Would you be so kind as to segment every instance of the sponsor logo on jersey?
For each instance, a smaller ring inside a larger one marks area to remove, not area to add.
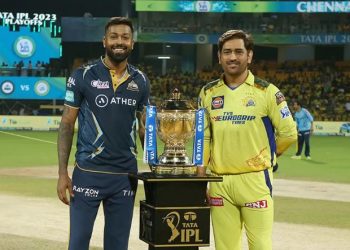
[[[267,200],[262,200],[253,202],[247,203],[245,203],[245,207],[253,208],[257,208],[259,209],[263,208],[267,208],[268,206]]]
[[[210,206],[221,206],[225,205],[223,203],[223,198],[219,197],[210,197],[209,200],[210,198],[209,202]]]
[[[106,95],[102,94],[99,94],[95,99],[95,103],[98,107],[103,108],[107,106],[108,104],[112,105],[112,104],[132,106],[136,106],[136,100],[134,99],[118,97],[112,97],[109,101],[109,99]]]
[[[86,197],[98,197],[99,192],[100,191],[92,188],[88,188],[78,187],[75,185],[73,187],[73,191],[77,192],[75,193],[80,193],[84,195]]]
[[[70,87],[68,88],[72,87],[73,84],[75,87],[75,79],[73,77],[69,77],[67,83],[67,87]]]
[[[74,102],[74,92],[69,90],[66,91],[65,100],[69,102]]]
[[[133,81],[132,81],[128,84],[127,88],[128,90],[135,91],[139,91],[138,85]]]
[[[255,119],[256,117],[257,116],[249,115],[240,114],[238,115],[232,113],[234,112],[223,112],[223,115],[215,116],[212,117],[212,119],[216,122],[227,121],[231,121],[233,125],[234,124],[244,124],[248,121],[251,121]]]
[[[222,109],[224,106],[224,96],[216,96],[218,97],[213,97],[212,100],[212,104],[211,106],[212,110],[218,109]]]
[[[96,88],[99,89],[108,89],[109,87],[109,82],[107,81],[102,81],[99,79],[97,80],[92,80],[91,82],[91,86]]]
[[[291,114],[290,110],[289,110],[288,106],[285,106],[280,110],[281,118],[284,119],[290,116]]]
[[[276,100],[276,104],[278,105],[284,101],[285,101],[285,98],[281,91],[280,91],[275,94]]]

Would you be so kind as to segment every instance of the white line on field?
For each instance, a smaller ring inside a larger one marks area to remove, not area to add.
[[[57,145],[56,144],[58,143],[55,142],[44,140],[32,137],[20,135],[13,133],[2,131],[0,131],[0,133],[6,134],[8,135],[15,136],[23,138],[32,140],[37,141],[48,143]]]
[[[23,138],[32,140],[37,141],[48,143],[52,144],[57,145],[57,142],[48,141],[32,137],[31,137],[20,135],[17,134],[4,131],[0,131],[0,133],[6,134],[8,135],[15,136]],[[76,148],[75,145],[72,145],[73,148]],[[142,159],[136,158],[138,159],[136,160],[144,160]]]

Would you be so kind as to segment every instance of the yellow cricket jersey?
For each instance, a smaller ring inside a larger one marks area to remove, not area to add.
[[[201,89],[199,101],[199,106],[205,108],[206,112],[207,123],[205,131],[204,146],[204,163],[211,171],[217,174],[237,174],[264,170],[273,166],[276,162],[276,154],[279,155],[289,147],[297,138],[296,126],[283,95],[276,86],[256,77],[250,71],[244,83],[235,89],[229,88],[224,82],[223,78],[217,80],[208,84]]]

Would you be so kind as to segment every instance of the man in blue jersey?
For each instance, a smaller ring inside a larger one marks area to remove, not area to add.
[[[310,151],[310,135],[312,134],[313,130],[313,117],[309,111],[305,108],[304,109],[299,101],[294,101],[293,103],[293,107],[295,111],[294,117],[297,124],[298,136],[298,145],[296,154],[291,157],[293,159],[301,159],[301,156],[303,148],[304,142],[305,144],[305,151],[304,153],[307,160],[311,160]]]
[[[59,173],[57,192],[59,199],[64,203],[70,205],[70,225],[69,250],[88,250],[94,223],[100,203],[102,202],[105,216],[104,245],[104,250],[127,250],[133,210],[134,200],[137,187],[137,181],[129,179],[128,174],[137,172],[136,127],[138,119],[140,125],[139,134],[141,141],[143,141],[144,133],[142,118],[143,109],[148,103],[150,89],[148,78],[139,70],[127,62],[128,57],[133,49],[134,44],[132,23],[129,19],[121,17],[110,18],[106,25],[103,43],[106,52],[103,57],[74,71],[67,82],[65,105],[59,130],[58,143]],[[74,125],[78,117],[78,130],[75,168],[71,180],[67,170],[74,132]],[[67,197],[67,190],[70,197]]]

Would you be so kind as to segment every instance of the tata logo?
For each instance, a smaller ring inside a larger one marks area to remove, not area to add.
[[[212,108],[213,110],[218,109],[222,109],[224,106],[224,96],[219,96],[217,97],[213,97],[212,100]]]
[[[107,106],[108,102],[108,97],[105,95],[101,94],[99,95],[95,98],[95,102],[98,107],[102,108]]]
[[[98,79],[99,80],[95,80],[91,81],[91,86],[94,87],[98,89],[108,89],[109,87],[109,82],[107,81],[102,81]]]
[[[13,47],[16,54],[21,57],[23,58],[27,58],[32,56],[35,52],[35,45],[34,40],[29,37],[25,36],[19,36],[14,43]]]

